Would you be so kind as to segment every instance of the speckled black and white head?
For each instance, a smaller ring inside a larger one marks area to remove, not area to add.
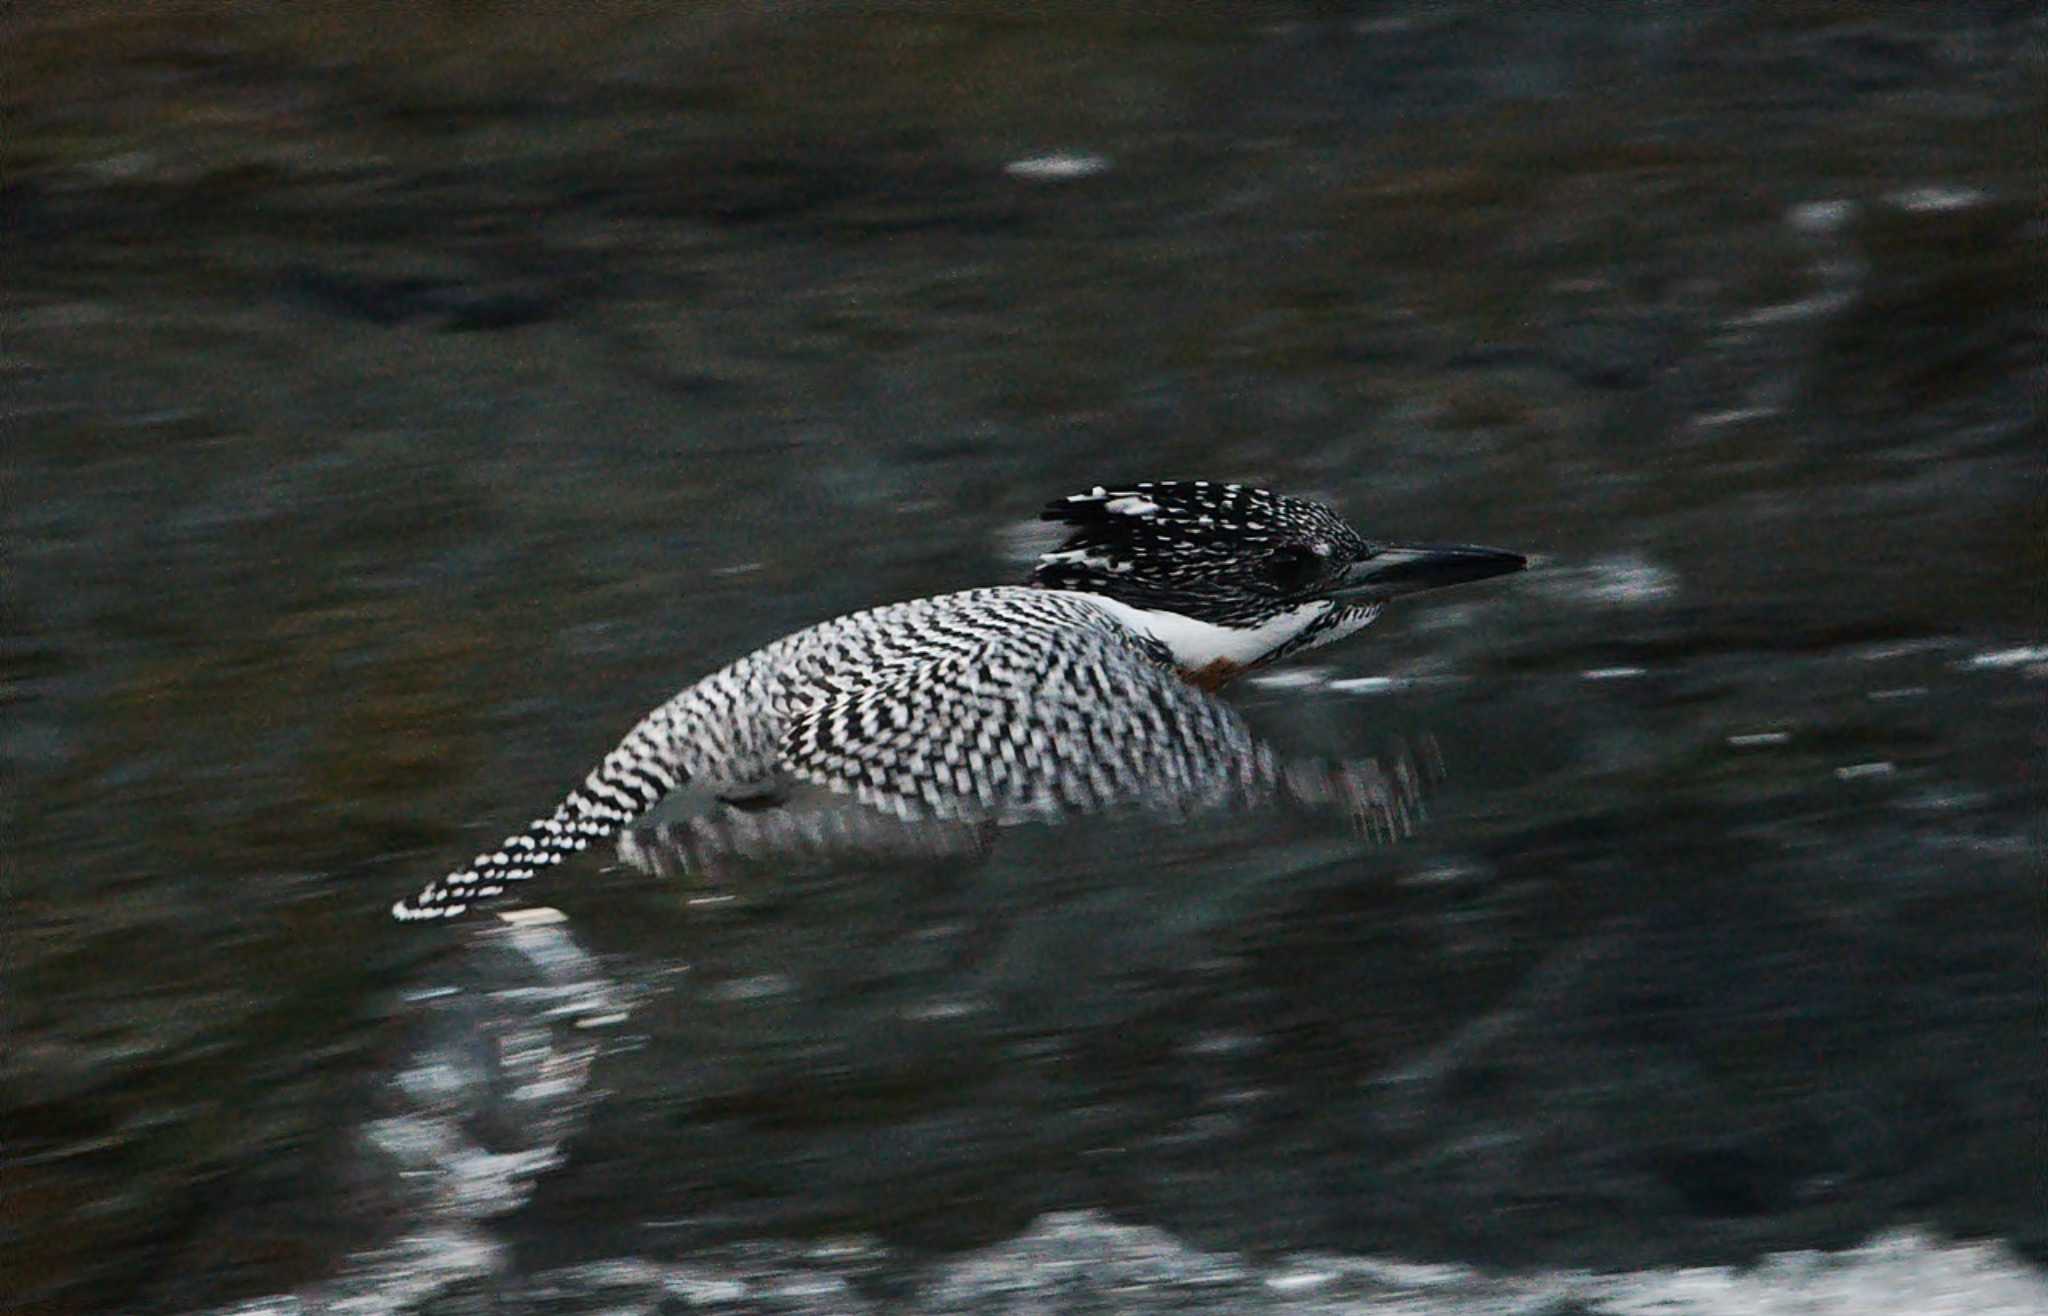
[[[1094,488],[1047,505],[1041,517],[1070,527],[1062,544],[1041,556],[1031,578],[1037,586],[1086,594],[1123,623],[1161,646],[1189,679],[1213,686],[1244,670],[1350,635],[1374,620],[1387,597],[1518,570],[1526,559],[1498,550],[1459,546],[1394,545],[1367,540],[1325,505],[1239,484],[1197,481],[1155,481]]]

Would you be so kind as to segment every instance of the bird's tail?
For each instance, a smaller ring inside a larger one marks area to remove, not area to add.
[[[447,920],[461,915],[474,903],[502,894],[509,883],[526,880],[622,830],[680,784],[682,775],[642,740],[643,727],[611,753],[546,817],[537,819],[493,850],[478,855],[467,867],[429,883],[414,896],[394,903],[391,916],[400,921]]]

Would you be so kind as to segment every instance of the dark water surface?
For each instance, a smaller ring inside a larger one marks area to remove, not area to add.
[[[27,1311],[531,1311],[1515,1310],[2044,1310],[2048,1253],[2048,865],[2048,24],[2033,5],[1001,5],[593,5],[564,18],[516,6],[19,5],[0,16],[0,798],[0,1305]],[[1507,544],[1540,556],[1530,574],[1400,606],[1365,636],[1235,692],[1256,727],[1293,751],[1341,757],[1433,742],[1445,765],[1426,828],[1391,846],[1286,816],[1012,830],[987,859],[768,866],[719,892],[580,865],[532,893],[568,921],[417,931],[384,920],[389,901],[546,807],[643,712],[690,678],[797,626],[870,603],[1019,577],[1025,525],[1043,500],[1108,479],[1239,478],[1332,500],[1371,534]]]

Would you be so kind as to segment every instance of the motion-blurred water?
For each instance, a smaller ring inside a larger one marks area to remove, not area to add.
[[[2048,841],[2048,458],[2048,25],[2031,5],[1530,5],[708,4],[659,18],[640,7],[135,5],[84,2],[0,14],[0,701],[0,975],[0,1304],[27,1311],[909,1310],[2046,1311],[2043,847]],[[720,889],[580,866],[530,894],[568,919],[411,930],[383,919],[389,901],[546,807],[645,709],[723,661],[810,621],[885,600],[1014,578],[1040,503],[1107,479],[1240,478],[1333,501],[1373,535],[1499,543],[1539,555],[1529,574],[1399,606],[1362,637],[1233,693],[1260,731],[1297,752],[1345,759],[1428,738],[1444,762],[1426,827],[1390,846],[1292,815],[1012,830],[987,855],[765,866]]]

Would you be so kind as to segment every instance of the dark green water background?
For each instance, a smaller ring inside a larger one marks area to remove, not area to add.
[[[406,991],[470,954],[461,935],[389,925],[388,902],[545,807],[641,713],[689,679],[796,626],[869,603],[1018,577],[1019,529],[1045,499],[1105,480],[1181,475],[1251,480],[1331,499],[1373,535],[1501,543],[1542,555],[1531,574],[1415,603],[1315,664],[1317,681],[1236,692],[1259,729],[1302,753],[1358,754],[1433,735],[1448,773],[1419,836],[1378,848],[1296,818],[1012,832],[983,866],[766,874],[733,906],[585,864],[542,891],[635,1004],[596,1062],[589,1120],[528,1202],[495,1224],[519,1267],[851,1234],[922,1257],[1007,1239],[1043,1212],[1094,1207],[1215,1249],[1333,1249],[1514,1267],[1682,1264],[1854,1243],[1903,1223],[2047,1254],[2044,909],[2048,735],[2048,24],[2027,4],[992,4],[676,6],[15,4],[0,18],[0,1304],[47,1312],[188,1309],[312,1283],[393,1225],[356,1135],[419,1026]],[[1005,169],[1058,151],[1107,166],[1062,181]]]

